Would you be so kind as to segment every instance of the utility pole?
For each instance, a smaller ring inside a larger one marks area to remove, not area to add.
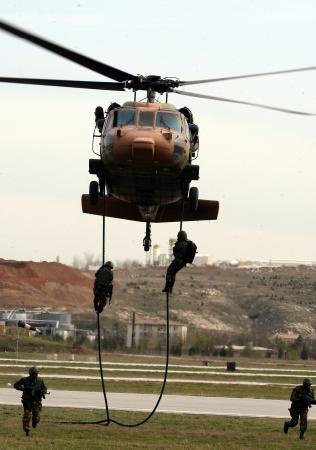
[[[135,310],[132,314],[132,334],[131,339],[132,337],[131,342],[131,348],[134,349],[135,345]]]

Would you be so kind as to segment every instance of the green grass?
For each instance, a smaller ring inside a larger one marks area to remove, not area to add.
[[[307,433],[304,441],[298,441],[298,430],[290,430],[288,436],[282,432],[283,420],[279,419],[265,419],[231,418],[214,416],[163,414],[155,414],[153,418],[143,426],[135,428],[123,428],[113,424],[109,426],[99,425],[81,425],[59,424],[58,421],[70,421],[97,420],[104,417],[104,413],[87,410],[75,410],[55,408],[44,408],[42,412],[42,421],[37,429],[31,432],[31,437],[25,437],[21,425],[21,418],[22,408],[16,407],[0,407],[1,420],[0,435],[0,447],[5,450],[44,449],[50,450],[104,449],[179,449],[183,450],[200,449],[217,449],[221,450],[228,447],[232,450],[257,449],[273,450],[284,449],[288,450],[305,448],[309,449],[316,448],[316,437],[315,422],[310,422],[310,429]],[[126,412],[113,412],[113,418],[126,422],[135,422],[143,419],[145,414]]]
[[[281,376],[266,376],[263,374],[243,375],[243,373],[239,373],[231,374],[226,372],[222,373],[210,374],[206,372],[202,373],[188,373],[174,372],[172,368],[169,369],[168,378],[170,380],[174,379],[210,381],[228,381],[259,382],[273,384],[273,383],[296,384],[301,384],[304,374],[294,374],[294,377],[287,373],[279,374]],[[146,378],[162,378],[164,374],[163,369],[159,372],[133,371],[118,371],[113,368],[110,370],[104,369],[105,376],[111,377]],[[66,368],[44,368],[40,370],[43,376],[51,374],[82,376],[98,376],[99,372],[98,368],[88,370],[84,369]],[[19,367],[15,367],[13,363],[11,367],[2,367],[0,363],[0,373],[17,373],[21,374],[27,372],[27,368]],[[306,371],[306,376],[309,374]]]
[[[291,392],[291,387],[285,386],[263,386],[241,385],[197,384],[167,383],[165,390],[165,394],[182,395],[199,395],[204,396],[250,398],[279,399],[289,400]],[[109,381],[105,378],[107,392],[137,393],[158,394],[160,391],[162,380],[161,376],[161,383],[155,382],[143,382]],[[46,383],[48,390],[53,389],[68,390],[91,391],[101,391],[101,382],[98,380],[77,380],[55,379],[47,379]],[[20,377],[8,376],[0,376],[0,388],[7,387],[8,381],[12,384]]]

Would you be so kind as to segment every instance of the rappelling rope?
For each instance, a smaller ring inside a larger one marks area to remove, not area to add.
[[[162,398],[166,383],[167,379],[168,372],[169,356],[169,294],[167,291],[166,296],[166,323],[167,327],[166,340],[166,360],[164,378],[159,397],[153,409],[147,417],[141,421],[136,423],[130,424],[123,423],[116,420],[110,418],[107,395],[106,391],[103,371],[101,350],[100,327],[100,316],[97,312],[98,339],[98,351],[100,372],[101,382],[106,410],[106,419],[93,423],[105,423],[105,425],[109,425],[110,423],[114,423],[120,426],[127,427],[136,427],[141,425],[148,421],[153,415],[156,411]],[[102,236],[102,259],[103,265],[105,260],[105,193],[103,193],[104,199],[103,219]]]
[[[100,313],[97,313],[98,356],[101,382],[105,406],[106,412],[106,418],[98,421],[66,421],[58,422],[56,423],[79,424],[83,425],[88,424],[105,424],[107,427],[111,423],[124,427],[133,428],[141,425],[148,421],[155,413],[159,405],[163,395],[167,379],[169,362],[170,344],[169,321],[169,292],[166,292],[166,357],[164,377],[159,396],[155,405],[151,412],[142,421],[130,424],[121,422],[110,418],[110,415],[103,371],[102,360],[101,343]],[[104,201],[103,199],[102,236],[102,266],[105,262],[105,192],[103,192]],[[184,208],[184,202],[183,202],[180,226],[180,230],[182,229],[182,225]]]
[[[183,198],[182,203],[182,210],[181,214],[180,227],[180,231],[182,231],[182,227],[184,214],[185,201]]]

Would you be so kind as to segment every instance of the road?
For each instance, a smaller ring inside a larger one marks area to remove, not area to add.
[[[261,417],[282,418],[289,417],[288,410],[290,405],[289,401],[245,398],[212,397],[194,396],[165,395],[159,405],[158,412],[170,413],[189,414],[217,415],[247,417]],[[104,409],[104,402],[102,393],[96,392],[75,391],[53,390],[49,396],[44,401],[44,406],[57,407],[81,408],[96,409]],[[138,411],[151,411],[157,400],[157,395],[145,394],[109,393],[108,396],[109,408],[115,410]],[[20,405],[20,392],[16,391],[12,388],[0,388],[0,404],[5,405]],[[316,407],[310,408],[309,418],[316,421]]]

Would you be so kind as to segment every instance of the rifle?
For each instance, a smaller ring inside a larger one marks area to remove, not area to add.
[[[41,391],[41,397],[44,399],[46,399],[46,395],[50,395],[50,392],[45,391]]]
[[[310,409],[312,405],[316,405],[316,400],[312,397],[310,395],[306,394],[307,395],[302,395],[302,397],[307,403],[308,401],[308,406]]]

